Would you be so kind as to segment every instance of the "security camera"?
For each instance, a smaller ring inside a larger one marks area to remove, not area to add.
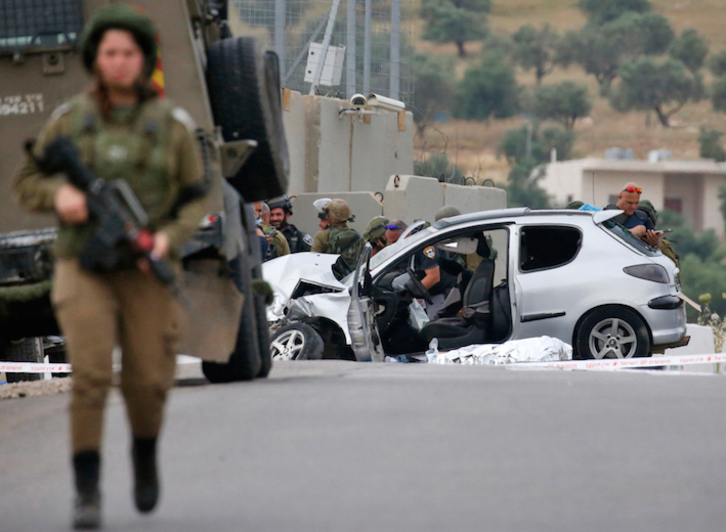
[[[368,103],[371,107],[378,108],[394,112],[398,112],[406,109],[405,102],[373,93],[370,93],[367,98]]]
[[[367,101],[366,97],[362,94],[356,92],[349,100],[352,106],[357,109],[363,109],[367,105]]]

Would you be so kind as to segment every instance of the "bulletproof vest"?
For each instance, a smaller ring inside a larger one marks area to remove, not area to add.
[[[84,95],[72,101],[70,111],[70,138],[79,149],[82,161],[97,176],[108,182],[123,180],[127,182],[149,217],[149,226],[153,229],[169,216],[172,207],[179,193],[179,183],[170,177],[170,134],[173,123],[173,105],[167,101],[154,99],[128,111],[128,115],[119,120],[103,121],[96,103],[91,97]]]
[[[285,228],[282,231],[283,236],[287,239],[291,253],[295,253],[309,251],[312,244],[305,241],[305,234],[300,231],[293,225],[287,224]]]

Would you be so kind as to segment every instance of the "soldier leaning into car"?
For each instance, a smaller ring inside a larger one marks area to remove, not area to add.
[[[30,157],[16,175],[14,193],[21,206],[37,212],[55,211],[61,221],[55,248],[56,263],[51,297],[73,368],[73,385],[70,404],[71,434],[76,493],[73,522],[75,528],[99,528],[101,523],[99,482],[101,441],[104,407],[112,381],[112,351],[117,341],[123,352],[121,386],[132,433],[132,454],[135,477],[134,502],[141,513],[153,510],[159,497],[156,451],[167,393],[174,382],[176,343],[181,327],[181,307],[169,288],[149,273],[147,264],[128,256],[125,264],[109,274],[83,270],[78,261],[81,248],[96,228],[88,213],[85,194],[68,183],[64,175],[45,176]],[[195,126],[186,112],[159,98],[149,83],[157,58],[156,29],[149,18],[124,4],[115,4],[95,12],[81,35],[80,48],[84,65],[95,81],[92,89],[58,108],[42,131],[33,153],[41,158],[44,146],[59,136],[68,136],[79,151],[82,162],[105,181],[125,180],[136,195],[149,217],[149,227],[153,232],[153,258],[169,259],[178,272],[177,254],[185,241],[192,235],[206,211],[201,155],[193,134]],[[172,207],[182,192],[195,197],[172,216]]]

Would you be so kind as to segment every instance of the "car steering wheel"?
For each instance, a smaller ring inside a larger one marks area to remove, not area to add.
[[[433,304],[432,298],[428,291],[421,282],[409,266],[406,270],[410,278],[408,282],[406,283],[407,287],[415,297],[422,298],[429,304]]]

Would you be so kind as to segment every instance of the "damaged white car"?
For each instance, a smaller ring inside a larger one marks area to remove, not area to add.
[[[275,360],[337,358],[364,361],[381,361],[387,355],[423,353],[435,337],[441,350],[549,335],[573,346],[574,358],[643,357],[659,350],[685,344],[686,316],[675,263],[612,220],[621,210],[591,212],[567,210],[533,211],[523,208],[482,212],[443,219],[370,257],[370,247],[365,248],[355,272],[338,281],[331,268],[338,256],[312,253],[289,255],[263,264],[263,276],[275,290],[275,301],[267,311],[272,327],[271,351]],[[441,271],[457,279],[445,303],[432,320],[428,319],[419,302],[433,302],[416,275],[416,257],[434,247]]]

